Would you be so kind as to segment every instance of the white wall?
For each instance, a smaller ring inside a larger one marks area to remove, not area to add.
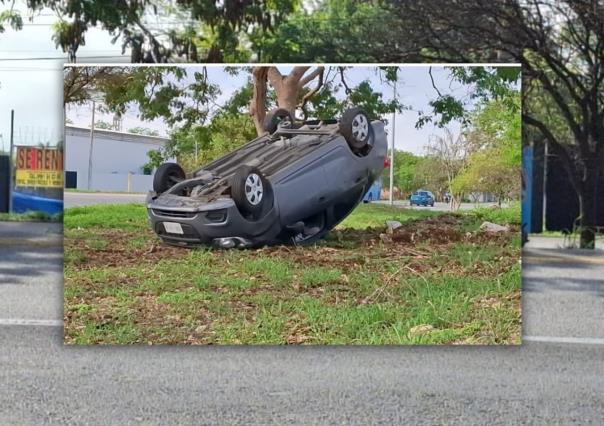
[[[146,192],[152,189],[153,175],[130,174],[130,178],[126,172],[126,174],[108,173],[93,173],[92,176],[90,190],[113,192]],[[87,179],[87,175],[81,180],[78,174],[78,184],[77,189],[88,190]]]
[[[142,167],[149,159],[146,152],[159,149],[169,140],[165,138],[154,137],[102,130],[95,130],[92,154],[92,177],[90,187],[88,181],[88,170],[90,150],[90,129],[66,126],[65,135],[65,171],[77,171],[77,188],[104,191],[128,191],[128,177],[130,173],[130,192],[145,192],[151,189],[152,183],[152,175],[143,175]]]

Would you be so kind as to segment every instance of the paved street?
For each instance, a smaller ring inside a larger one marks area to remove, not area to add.
[[[146,194],[109,193],[64,192],[64,204],[65,208],[101,204],[144,202]],[[440,202],[435,203],[434,207],[412,206],[409,205],[409,200],[394,200],[394,206],[433,211],[450,211],[449,204]],[[478,206],[488,207],[495,203],[462,203],[459,210],[467,210],[476,208]],[[374,201],[374,203],[388,204],[387,200]]]
[[[100,204],[106,204],[144,202],[146,194],[113,193],[96,193],[74,192],[64,192],[64,207],[66,208],[91,205]]]
[[[12,324],[44,324],[55,325],[62,323],[62,281],[63,269],[62,224],[45,223],[0,222],[0,327]]]
[[[600,424],[604,414],[604,259],[603,252],[566,256],[533,238],[524,256],[524,325],[525,343],[519,347],[285,347],[63,347],[61,327],[56,325],[61,309],[60,247],[45,247],[27,240],[20,246],[0,246],[0,392],[0,424],[234,424],[494,424]]]

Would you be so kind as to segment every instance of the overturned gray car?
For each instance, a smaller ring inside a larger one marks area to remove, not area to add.
[[[331,120],[296,122],[287,111],[280,109],[268,114],[264,123],[267,133],[251,141],[234,151],[198,169],[188,176],[177,163],[163,163],[155,173],[152,191],[148,194],[146,202],[151,225],[160,238],[166,243],[183,246],[210,244],[221,248],[250,247],[272,244],[310,244],[322,238],[357,206],[370,186],[383,170],[387,151],[387,140],[383,121],[370,122],[366,114],[359,108],[351,108],[344,113],[340,120]]]

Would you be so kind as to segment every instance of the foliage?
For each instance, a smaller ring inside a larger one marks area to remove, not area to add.
[[[441,160],[437,157],[433,155],[427,155],[429,156],[422,157],[415,168],[412,183],[412,188],[417,189],[423,189],[431,191],[438,198],[447,191],[449,191],[447,175],[444,168],[441,165]]]
[[[425,157],[421,157],[406,151],[394,150],[394,186],[400,189],[402,198],[407,198],[407,195],[419,188],[425,185],[422,183],[418,183],[419,169],[420,165],[425,159]],[[382,180],[384,188],[388,188],[390,184],[390,174],[388,169],[385,169],[382,176]]]
[[[521,148],[521,132],[520,93],[509,93],[506,100],[496,99],[484,104],[479,105],[470,115],[472,119],[472,127],[467,134],[470,152],[466,167],[454,178],[452,185],[454,193],[463,193],[480,192],[494,194],[500,202],[505,198],[518,198],[520,194]],[[509,107],[512,102],[517,105]]]
[[[100,121],[96,121],[94,125],[95,129],[111,130],[115,130],[113,124],[105,121],[99,120]]]
[[[23,20],[19,12],[13,9],[14,5],[14,1],[8,10],[4,10],[0,12],[0,33],[3,33],[6,29],[7,26],[15,30],[21,30],[23,25]],[[4,4],[4,0],[1,0],[0,4]]]
[[[466,194],[474,192],[478,192],[494,194],[500,202],[505,198],[513,197],[518,198],[520,194],[520,180],[519,167],[515,168],[511,167],[505,163],[504,157],[499,154],[499,150],[491,148],[477,152],[470,156],[467,167],[458,174],[452,181],[452,189],[454,194]]]
[[[502,225],[521,225],[521,202],[512,202],[509,207],[478,207],[464,213],[475,217],[481,221],[487,221]]]
[[[414,19],[416,31],[408,34],[408,42],[421,46],[424,54],[432,60],[466,62],[489,59],[519,62],[523,68],[523,81],[526,97],[522,113],[527,137],[547,141],[552,153],[560,157],[566,173],[580,200],[581,247],[594,248],[594,242],[598,192],[597,181],[604,168],[604,123],[601,106],[604,102],[604,69],[601,65],[601,59],[604,55],[604,5],[600,1],[584,0],[543,1],[539,0],[509,0],[498,2],[483,0],[444,3],[438,0],[402,3],[394,0],[386,2],[391,11],[402,22]]]
[[[256,131],[251,117],[247,114],[216,114],[208,126],[198,126],[188,130],[179,130],[172,135],[174,149],[170,152],[186,170],[191,170],[208,163],[230,152],[256,137]]]
[[[139,134],[147,136],[159,136],[159,132],[157,130],[138,126],[133,128],[128,129],[129,134],[130,133]]]
[[[394,43],[390,35],[390,30],[395,23],[391,15],[377,2],[370,2],[355,0],[329,0],[320,2],[311,11],[300,9],[269,31],[259,29],[250,36],[253,51],[257,53],[257,62],[332,62],[348,63],[381,62]]]
[[[122,0],[90,1],[26,0],[32,14],[48,7],[60,18],[53,28],[53,39],[58,47],[69,54],[69,62],[75,62],[78,49],[85,44],[88,28],[100,26],[114,36],[113,41],[122,40],[122,51],[129,49],[131,53],[131,62],[165,62],[178,60],[216,62],[220,62],[226,59],[241,59],[247,57],[230,54],[239,44],[236,39],[255,29],[269,30],[299,8],[299,0],[287,0],[234,2],[183,0],[172,2],[158,2],[151,0],[126,1]],[[18,29],[22,26],[21,17],[13,12],[11,7],[10,15],[3,12],[0,16],[0,30],[5,20]]]
[[[510,114],[516,113],[520,110],[520,106],[517,86],[520,78],[520,67],[486,67],[482,66],[466,67],[454,66],[446,68],[449,70],[451,83],[460,83],[471,88],[467,98],[463,99],[441,91],[432,80],[433,85],[438,96],[428,104],[433,108],[430,113],[420,112],[416,127],[420,128],[430,123],[442,128],[454,121],[459,121],[466,125],[471,123],[471,118],[468,114],[472,102],[486,103],[492,100],[499,101]],[[432,79],[431,67],[429,73]]]

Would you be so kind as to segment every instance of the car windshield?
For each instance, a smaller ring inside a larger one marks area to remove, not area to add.
[[[419,191],[414,195],[423,196],[427,196],[429,195],[428,192],[423,191]]]

